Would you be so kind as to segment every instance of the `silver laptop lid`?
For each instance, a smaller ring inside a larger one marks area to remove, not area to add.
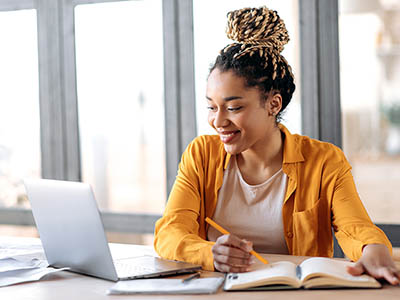
[[[70,267],[72,271],[78,272],[115,281],[118,279],[96,202],[90,185],[84,183],[64,181],[39,179],[41,180],[24,180],[24,182],[31,205],[33,214],[47,259],[50,265],[57,267]]]

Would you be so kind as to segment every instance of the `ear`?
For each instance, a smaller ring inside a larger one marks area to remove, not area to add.
[[[278,93],[274,93],[269,96],[267,102],[267,109],[269,114],[275,116],[279,113],[282,107],[282,96]]]

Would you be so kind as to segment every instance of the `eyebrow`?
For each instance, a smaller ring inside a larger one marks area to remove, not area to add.
[[[223,98],[223,100],[228,102],[229,101],[240,99],[242,99],[242,97],[238,96],[229,96],[231,97],[227,97]],[[213,100],[209,97],[207,96],[206,96],[207,99],[211,101]]]

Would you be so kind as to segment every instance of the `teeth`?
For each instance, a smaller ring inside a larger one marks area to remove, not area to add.
[[[234,135],[236,133],[232,133],[228,134],[221,134],[222,137],[226,138]]]

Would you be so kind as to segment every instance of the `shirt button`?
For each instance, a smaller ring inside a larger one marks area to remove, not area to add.
[[[287,233],[287,237],[290,238],[294,237],[293,236],[293,233],[289,231]]]

